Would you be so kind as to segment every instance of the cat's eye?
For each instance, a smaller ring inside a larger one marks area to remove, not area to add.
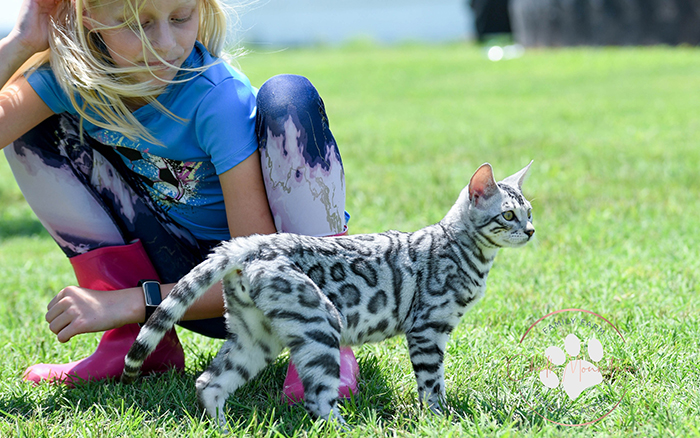
[[[515,215],[513,211],[507,211],[503,213],[502,214],[503,218],[508,221],[510,221],[514,219],[515,217]]]

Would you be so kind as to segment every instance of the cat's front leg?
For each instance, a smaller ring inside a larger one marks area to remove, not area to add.
[[[431,410],[436,413],[441,413],[447,409],[444,380],[444,352],[449,335],[438,331],[430,327],[406,334],[410,357],[417,383],[418,396],[421,403],[426,403]]]

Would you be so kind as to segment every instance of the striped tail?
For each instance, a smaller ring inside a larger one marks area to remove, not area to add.
[[[156,348],[165,335],[183,316],[189,307],[212,286],[223,279],[229,271],[229,259],[220,252],[216,251],[179,281],[171,292],[151,316],[142,328],[134,343],[125,357],[125,365],[121,378],[121,382],[127,384],[132,382],[138,377],[142,364],[146,359]]]

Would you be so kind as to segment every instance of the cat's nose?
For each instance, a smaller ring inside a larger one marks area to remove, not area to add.
[[[535,229],[533,228],[529,228],[524,231],[528,236],[530,239],[535,232]]]

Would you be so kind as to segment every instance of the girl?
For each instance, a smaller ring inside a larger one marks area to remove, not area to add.
[[[0,143],[21,190],[43,225],[70,259],[79,285],[63,288],[49,303],[45,319],[61,343],[78,334],[106,330],[94,355],[70,364],[39,364],[28,368],[23,377],[36,383],[46,380],[68,383],[117,377],[123,366],[123,358],[143,322],[178,279],[201,261],[213,246],[230,237],[278,231],[330,236],[347,232],[342,163],[319,95],[304,77],[285,75],[268,80],[257,93],[246,77],[220,59],[227,21],[218,0],[25,0],[16,27],[0,44]],[[206,336],[225,338],[222,292],[216,286],[188,312],[182,326]],[[184,367],[184,352],[173,330],[149,359],[146,369],[157,372]],[[356,390],[357,365],[350,349],[342,350],[343,395]],[[291,365],[284,391],[292,399],[300,399],[303,390]]]

